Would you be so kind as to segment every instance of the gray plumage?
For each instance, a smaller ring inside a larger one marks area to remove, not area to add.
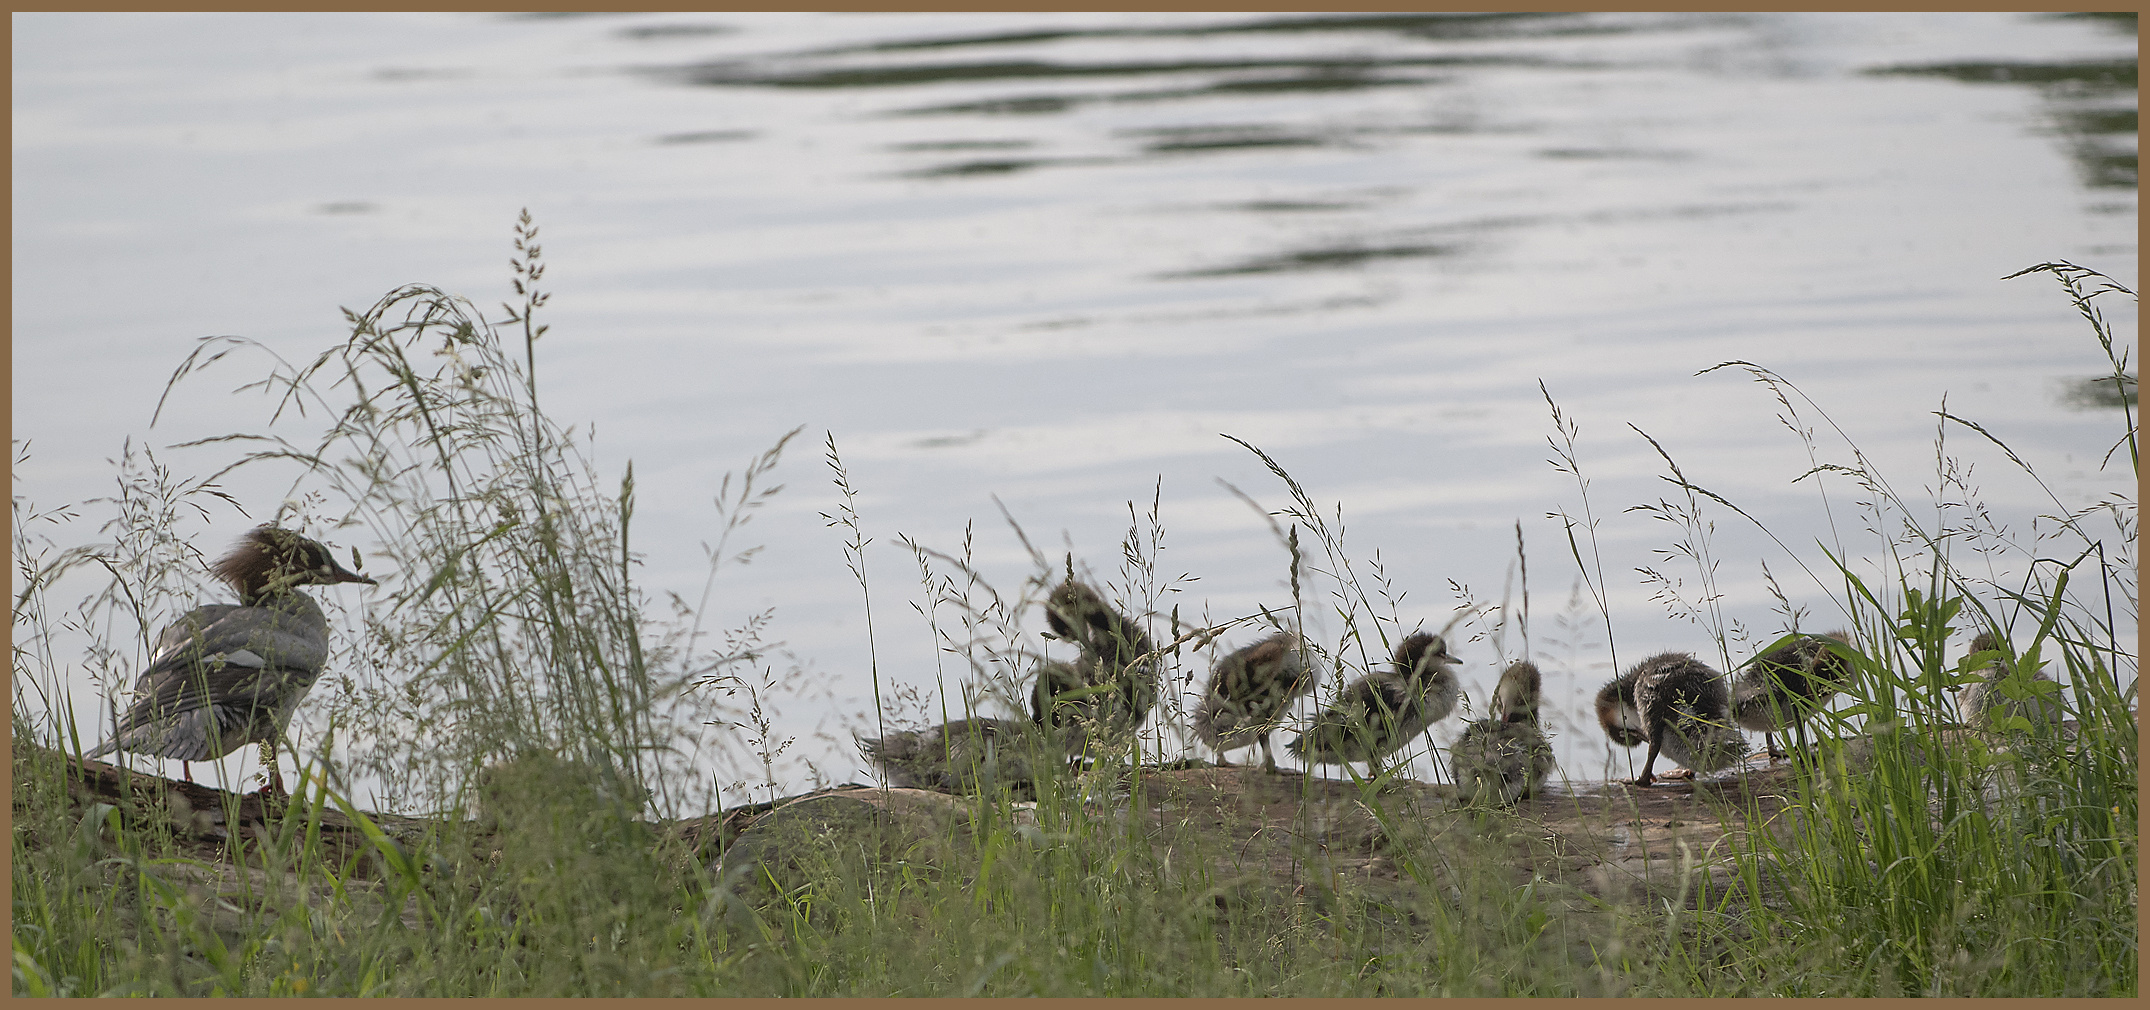
[[[2064,714],[2059,694],[2031,693],[2020,699],[2010,698],[2000,684],[2014,672],[2014,666],[2005,657],[1997,658],[1978,672],[1981,679],[1962,688],[1957,699],[1960,714],[1964,722],[1981,727],[1993,726],[2012,716],[2021,715],[2035,726],[2041,724],[2057,724],[2063,720]],[[1970,654],[1999,650],[1998,641],[1991,632],[1976,635],[1969,646]],[[2055,683],[2042,668],[2030,673],[2030,682]]]
[[[1380,760],[1397,751],[1455,709],[1459,691],[1455,668],[1456,658],[1447,653],[1441,636],[1421,633],[1409,636],[1396,646],[1392,670],[1371,672],[1347,684],[1337,697],[1317,715],[1304,734],[1290,742],[1288,749],[1296,756],[1313,763],[1340,764],[1361,761],[1368,763],[1370,776],[1378,777]]]
[[[296,586],[352,582],[375,584],[373,579],[343,569],[325,546],[291,531],[265,524],[249,532],[211,570],[238,593],[241,603],[207,605],[190,612],[160,632],[148,666],[135,683],[136,700],[119,718],[114,735],[85,756],[95,757],[118,751],[190,761],[215,760],[249,743],[275,744],[300,701],[322,671],[327,658],[328,628],[322,609]],[[273,788],[281,785],[272,759],[268,762]]]
[[[1803,724],[1848,682],[1853,671],[1849,662],[1829,648],[1829,643],[1848,644],[1848,634],[1836,631],[1825,636],[1805,635],[1754,659],[1737,675],[1731,687],[1733,711],[1738,726],[1765,733],[1765,746],[1772,757],[1781,756],[1772,735],[1792,728],[1798,733],[1802,751],[1805,745]]]
[[[1643,771],[1634,784],[1648,786],[1654,781],[1654,762],[1661,750],[1695,774],[1709,773],[1734,765],[1746,756],[1747,742],[1731,721],[1730,696],[1724,676],[1687,653],[1665,653],[1646,659],[1600,692],[1598,713],[1610,736],[1630,746],[1645,739],[1650,747]],[[1639,741],[1627,722],[1630,710],[1641,726]],[[1628,681],[1630,686],[1622,688],[1620,680]]]
[[[1074,663],[1047,661],[1041,664],[1033,691],[1033,713],[1040,723],[1055,730],[1073,727],[1112,738],[1137,729],[1158,699],[1159,658],[1152,640],[1135,621],[1114,609],[1096,590],[1071,578],[1055,589],[1045,601],[1045,612],[1054,636],[1077,644],[1082,654]]]
[[[1486,717],[1469,725],[1451,750],[1451,767],[1460,797],[1468,801],[1495,803],[1506,807],[1537,793],[1554,767],[1554,753],[1537,720],[1542,677],[1534,664],[1522,660],[1505,669],[1496,687]]]
[[[1057,753],[1046,733],[1030,722],[1000,718],[971,718],[921,730],[892,732],[881,738],[859,740],[860,751],[886,773],[892,785],[962,794],[982,793],[1000,787],[1027,790],[1033,787],[1036,772],[1052,760],[1045,752]]]
[[[1263,768],[1274,773],[1276,769],[1269,737],[1277,729],[1292,701],[1313,687],[1314,673],[1294,635],[1281,633],[1225,655],[1215,664],[1203,699],[1193,717],[1196,736],[1218,752],[1221,765],[1224,752],[1258,744],[1263,752]]]

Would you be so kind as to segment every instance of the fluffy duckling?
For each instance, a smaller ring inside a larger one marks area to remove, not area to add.
[[[1601,722],[1614,740],[1630,747],[1645,740],[1650,744],[1644,768],[1634,784],[1648,787],[1654,780],[1654,762],[1661,749],[1692,773],[1709,773],[1735,764],[1747,754],[1746,741],[1731,721],[1730,695],[1722,675],[1687,653],[1666,653],[1644,660],[1598,693],[1598,709]]]
[[[897,731],[878,739],[862,739],[857,742],[862,754],[886,773],[892,785],[964,794],[982,793],[995,788],[1032,789],[1035,762],[1047,740],[1034,723],[1004,718],[970,718],[918,731]]]
[[[1791,728],[1797,733],[1800,750],[1806,750],[1803,722],[1822,707],[1851,678],[1851,663],[1828,647],[1830,641],[1848,645],[1848,633],[1840,631],[1821,636],[1801,636],[1783,646],[1755,658],[1736,678],[1731,688],[1736,722],[1746,729],[1764,733],[1766,750],[1772,759],[1785,756],[1775,743],[1773,734]]]
[[[2014,665],[2004,657],[1998,657],[1978,673],[1982,679],[1963,688],[1956,699],[1963,722],[1985,728],[2019,714],[2035,725],[2043,723],[2058,724],[2064,717],[2059,694],[2031,694],[2019,699],[2010,698],[1999,685],[2014,672]],[[1969,643],[1969,655],[1999,650],[1998,639],[1990,632],[1982,632]],[[2042,668],[2031,673],[2030,680],[2052,683],[2053,679]]]
[[[1196,736],[1218,752],[1220,765],[1225,752],[1258,743],[1262,751],[1264,771],[1277,772],[1269,739],[1293,700],[1313,687],[1314,672],[1292,634],[1280,633],[1227,654],[1214,665],[1204,698],[1193,716]]]
[[[327,656],[328,624],[320,607],[296,586],[377,582],[341,567],[326,546],[286,529],[264,524],[249,532],[211,568],[214,575],[236,590],[241,603],[208,605],[189,612],[160,633],[147,668],[135,683],[136,701],[119,718],[114,736],[85,755],[92,758],[119,751],[190,761],[216,760],[249,743],[261,743],[271,793],[284,792],[273,751],[299,702],[323,670]]]
[[[1153,642],[1137,623],[1114,609],[1094,588],[1070,578],[1054,590],[1044,604],[1053,636],[1076,643],[1083,653],[1075,663],[1048,661],[1040,666],[1034,691],[1033,710],[1041,723],[1057,731],[1074,724],[1095,727],[1110,736],[1130,732],[1140,725],[1158,699],[1159,658]]]
[[[1539,670],[1529,661],[1518,661],[1504,671],[1494,691],[1487,718],[1471,723],[1451,750],[1451,769],[1461,797],[1467,800],[1509,806],[1538,792],[1555,764],[1552,747],[1536,721],[1542,681]]]
[[[1310,762],[1337,764],[1366,761],[1370,777],[1378,777],[1380,759],[1399,750],[1456,707],[1459,690],[1454,657],[1447,653],[1442,636],[1420,633],[1405,638],[1395,649],[1393,671],[1372,671],[1348,684],[1334,701],[1317,714],[1305,733],[1288,744],[1291,753]]]
[[[1635,670],[1618,677],[1602,687],[1595,697],[1596,712],[1601,725],[1612,740],[1624,747],[1633,747],[1646,742],[1648,738],[1634,699]]]

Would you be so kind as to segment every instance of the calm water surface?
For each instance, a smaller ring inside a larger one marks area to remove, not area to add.
[[[300,360],[342,338],[341,315],[408,281],[436,284],[490,306],[507,299],[508,231],[521,207],[537,215],[555,294],[539,367],[554,416],[592,429],[606,474],[634,462],[647,586],[698,598],[718,482],[796,425],[806,428],[777,473],[789,486],[750,529],[766,551],[719,581],[716,620],[776,608],[774,635],[813,686],[773,698],[783,787],[867,777],[848,734],[873,724],[863,603],[823,514],[837,504],[818,446],[832,434],[860,494],[883,689],[914,688],[890,718],[922,722],[963,679],[936,661],[904,537],[954,552],[971,522],[980,569],[1009,590],[1035,571],[993,499],[1042,546],[1117,584],[1131,501],[1162,516],[1161,577],[1192,576],[1156,607],[1219,619],[1289,602],[1284,549],[1221,480],[1278,509],[1285,489],[1231,434],[1265,448],[1344,523],[1347,554],[1391,579],[1404,624],[1443,625],[1460,599],[1512,595],[1518,522],[1530,564],[1533,638],[1564,773],[1583,780],[1628,768],[1588,719],[1588,696],[1612,671],[1603,621],[1571,598],[1577,575],[1555,512],[1582,510],[1575,481],[1548,464],[1549,394],[1577,426],[1622,662],[1662,648],[1719,655],[1709,629],[1671,612],[1637,568],[1654,568],[1698,592],[1694,564],[1665,556],[1679,532],[1633,506],[1674,495],[1646,431],[1698,482],[1758,517],[1797,558],[1727,510],[1710,510],[1724,615],[1758,639],[1782,629],[1764,562],[1812,631],[1840,619],[1827,592],[1799,574],[1827,541],[1871,556],[1847,483],[1793,482],[1814,464],[1762,386],[1709,365],[1745,358],[1793,380],[1913,502],[1929,502],[1940,403],[2007,439],[2070,509],[2132,490],[2126,467],[2099,464],[2122,427],[2117,410],[2081,408],[2070,385],[2105,368],[2101,353],[2050,279],[1999,279],[2031,264],[2066,258],[2135,284],[2135,24],[2131,17],[1990,14],[1616,15],[15,15],[14,24],[14,431],[18,498],[46,507],[108,494],[122,444],[147,444],[183,473],[218,469],[233,449],[160,447],[267,423],[265,401],[227,392],[261,370],[242,364],[190,381],[153,429],[150,409],[197,336],[242,333]],[[1950,436],[1995,518],[2024,535],[2053,500],[1961,428]],[[1523,643],[1513,630],[1458,646],[1474,704]],[[288,474],[230,483],[256,516],[272,513]],[[213,550],[254,521],[228,510],[195,525]],[[89,502],[56,541],[93,541],[110,507]],[[1307,617],[1317,638],[1342,632],[1334,613]],[[1851,461],[1825,427],[1819,461]],[[77,710],[103,710],[81,676]],[[2133,303],[2106,306],[2132,334]]]

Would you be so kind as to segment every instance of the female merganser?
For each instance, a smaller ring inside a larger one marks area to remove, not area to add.
[[[292,531],[265,524],[251,531],[211,568],[214,575],[238,592],[240,604],[213,604],[192,610],[161,632],[146,668],[135,684],[136,701],[119,719],[114,736],[84,756],[90,758],[121,751],[193,762],[218,759],[249,743],[261,743],[271,794],[283,794],[274,748],[300,701],[321,672],[327,658],[328,624],[320,607],[296,586],[377,582],[340,567],[327,547]]]
[[[1538,792],[1554,765],[1553,751],[1537,720],[1542,677],[1534,664],[1522,660],[1506,668],[1494,691],[1487,718],[1472,723],[1451,750],[1451,767],[1460,797],[1467,801],[1492,802],[1506,807]]]
[[[1046,616],[1054,637],[1075,642],[1083,653],[1075,663],[1048,661],[1041,664],[1033,694],[1033,712],[1042,724],[1056,731],[1072,726],[1088,727],[1111,737],[1134,731],[1143,721],[1158,699],[1159,658],[1153,642],[1138,623],[1115,610],[1096,590],[1071,578],[1055,589],[1045,601]]]
[[[1215,663],[1204,698],[1193,717],[1196,736],[1218,752],[1220,765],[1226,764],[1223,753],[1254,744],[1261,746],[1264,771],[1277,772],[1269,739],[1293,700],[1313,687],[1314,673],[1292,634],[1281,633],[1228,654]]]
[[[1979,672],[1980,680],[1964,687],[1956,699],[1963,721],[1982,728],[2001,722],[2012,716],[2021,715],[2033,724],[2061,722],[2064,716],[2059,694],[2031,693],[2020,699],[2010,698],[1999,685],[2014,672],[2015,666],[2004,656],[1998,656]],[[1971,641],[1966,661],[1980,653],[1998,651],[1998,639],[1990,632],[1982,632]],[[2053,679],[2042,668],[2031,673],[2030,681],[2053,683]]]
[[[1851,677],[1851,663],[1828,646],[1831,641],[1848,646],[1847,632],[1834,632],[1823,636],[1803,635],[1785,645],[1755,658],[1738,676],[1731,687],[1736,723],[1747,729],[1764,733],[1766,751],[1773,760],[1785,756],[1774,742],[1773,734],[1791,728],[1797,733],[1799,749],[1806,750],[1803,722],[1835,695]]]
[[[1369,777],[1379,778],[1379,760],[1399,750],[1434,723],[1454,711],[1459,691],[1454,657],[1446,652],[1443,637],[1419,632],[1404,639],[1395,649],[1393,671],[1372,671],[1348,684],[1333,702],[1317,714],[1305,733],[1287,745],[1293,754],[1311,762],[1337,764],[1361,761],[1368,763]]]
[[[1664,653],[1645,660],[1600,691],[1598,698],[1599,719],[1614,740],[1630,747],[1647,739],[1649,749],[1644,768],[1634,784],[1648,787],[1654,780],[1654,762],[1661,749],[1693,774],[1713,772],[1737,763],[1747,754],[1747,742],[1731,721],[1729,692],[1721,674],[1686,653]]]

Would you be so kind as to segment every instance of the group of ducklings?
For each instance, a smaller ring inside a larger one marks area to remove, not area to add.
[[[1097,590],[1070,577],[1050,593],[1044,605],[1052,636],[1076,644],[1082,653],[1074,662],[1046,660],[1038,667],[1030,720],[975,718],[860,741],[861,751],[897,785],[976,793],[992,784],[1027,785],[1045,760],[1065,760],[1088,741],[1130,734],[1157,701],[1162,653],[1138,623],[1113,608]],[[1804,723],[1846,685],[1853,672],[1848,636],[1793,634],[1728,677],[1687,653],[1665,652],[1645,659],[1605,685],[1596,696],[1597,717],[1610,739],[1626,747],[1649,746],[1636,786],[1651,785],[1660,753],[1686,769],[1683,778],[1741,764],[1750,754],[1742,729],[1763,733],[1770,757],[1782,758],[1775,736],[1793,731],[1805,749]],[[1459,698],[1458,661],[1441,635],[1416,632],[1395,645],[1388,669],[1375,669],[1345,685],[1286,749],[1309,764],[1367,764],[1370,779],[1382,776],[1382,762],[1456,709]],[[1279,633],[1227,653],[1215,663],[1193,721],[1195,736],[1219,755],[1258,745],[1266,772],[1278,771],[1269,740],[1297,698],[1313,689],[1318,673],[1297,635]],[[1553,750],[1538,721],[1542,676],[1534,664],[1521,660],[1504,669],[1483,718],[1470,723],[1450,750],[1450,768],[1461,799],[1507,805],[1540,792],[1554,766]],[[2011,700],[1997,686],[2012,670],[1997,657],[1959,697],[1963,718],[1978,725],[2011,714],[2057,721],[2060,709],[2041,694]],[[1983,633],[1971,643],[1972,656],[1996,650],[1994,636]]]
[[[1090,739],[1122,736],[1139,726],[1157,700],[1162,653],[1139,624],[1113,608],[1097,590],[1070,577],[1047,596],[1044,607],[1052,637],[1076,644],[1081,654],[1075,661],[1043,660],[1031,696],[1031,719],[970,718],[860,741],[861,751],[897,785],[963,793],[981,791],[993,785],[1026,786],[1043,765],[1079,753]],[[1352,680],[1286,748],[1309,763],[1366,763],[1370,777],[1379,778],[1383,761],[1456,709],[1459,700],[1458,661],[1441,635],[1416,632],[1395,645],[1389,666]],[[1270,741],[1295,700],[1315,687],[1317,671],[1297,635],[1280,632],[1226,654],[1216,662],[1192,721],[1196,737],[1220,755],[1258,745],[1264,771],[1277,772]],[[1465,794],[1507,804],[1538,791],[1553,769],[1552,749],[1537,721],[1541,677],[1535,665],[1520,661],[1504,672],[1486,718],[1471,724],[1452,750],[1452,769]]]
[[[1782,758],[1773,736],[1789,729],[1798,732],[1800,749],[1805,750],[1804,722],[1844,687],[1853,673],[1848,635],[1838,631],[1822,636],[1798,635],[1758,657],[1735,678],[1727,678],[1685,653],[1665,653],[1646,659],[1602,688],[1595,699],[1598,717],[1609,737],[1625,746],[1650,745],[1643,769],[1633,783],[1646,786],[1652,783],[1655,759],[1661,751],[1693,773],[1707,773],[1733,766],[1747,758],[1747,745],[1736,727],[1763,733],[1770,758]],[[1970,642],[1966,663],[1986,662],[1956,696],[1961,720],[1974,727],[1991,729],[2018,715],[2035,725],[2061,723],[2064,712],[2055,692],[2033,689],[2015,698],[2000,686],[2017,671],[2005,657],[1993,632],[1981,632]],[[2052,678],[2042,669],[2030,671],[2030,681],[2052,683]]]

